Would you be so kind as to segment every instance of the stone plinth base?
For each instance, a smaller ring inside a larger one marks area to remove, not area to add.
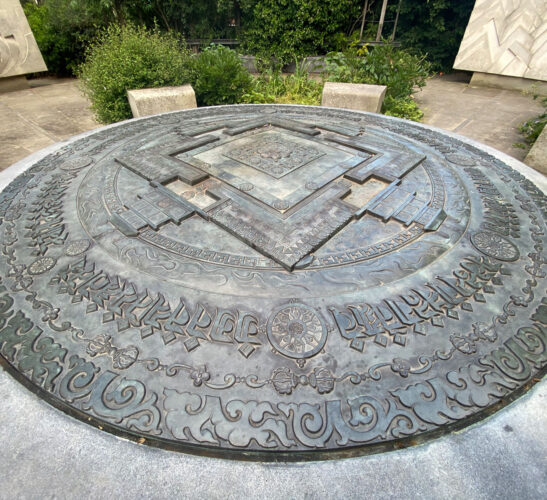
[[[547,82],[536,80],[518,77],[500,75],[478,72],[474,72],[469,85],[471,87],[489,87],[510,90],[524,91],[543,96],[547,96]]]
[[[379,113],[384,99],[387,88],[386,86],[362,84],[341,83],[333,82],[326,82],[323,89],[321,106],[325,106],[334,107]]]
[[[133,117],[142,117],[166,112],[193,108],[197,107],[196,99],[194,91],[190,84],[176,87],[168,87],[132,90],[127,91],[128,100],[132,111]]]
[[[545,127],[542,132],[537,139],[530,151],[527,155],[524,161],[527,165],[539,171],[545,175],[547,175],[547,127]]]
[[[29,88],[28,82],[25,76],[14,76],[12,77],[0,78],[0,93],[8,92],[27,89]]]

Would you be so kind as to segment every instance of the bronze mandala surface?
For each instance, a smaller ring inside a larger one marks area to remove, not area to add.
[[[50,403],[100,427],[144,442],[199,453],[262,459],[322,458],[396,447],[475,421],[514,398],[544,373],[546,359],[545,198],[541,191],[508,165],[474,145],[410,122],[357,112],[309,107],[252,105],[198,109],[137,120],[93,132],[43,157],[5,188],[0,197],[0,356],[10,372]]]

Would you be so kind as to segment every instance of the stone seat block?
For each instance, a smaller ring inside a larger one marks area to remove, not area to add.
[[[153,88],[130,90],[127,91],[128,100],[132,111],[133,117],[142,117],[166,112],[193,108],[197,107],[196,99],[194,91],[191,85],[182,85],[184,86]]]
[[[323,89],[321,106],[325,106],[334,107],[379,113],[388,87],[380,85],[359,84],[330,82],[326,82]]]

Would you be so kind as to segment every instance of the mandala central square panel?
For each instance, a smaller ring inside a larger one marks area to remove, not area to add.
[[[364,159],[325,141],[319,141],[282,131],[275,127],[270,127],[265,130],[240,137],[194,155],[184,157],[185,161],[251,197],[279,211],[288,210],[315,192],[342,175],[351,167]]]
[[[311,144],[304,144],[291,139],[286,134],[276,133],[266,133],[257,138],[240,141],[243,143],[229,149],[223,153],[225,156],[250,166],[276,178],[279,178],[326,154]]]

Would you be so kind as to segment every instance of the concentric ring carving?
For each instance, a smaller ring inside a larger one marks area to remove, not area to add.
[[[545,194],[498,158],[472,145],[415,124],[344,110],[287,106],[239,106],[192,110],[149,118],[98,131],[46,155],[4,189],[0,196],[0,362],[46,400],[107,430],[175,449],[269,459],[325,457],[399,446],[402,439],[431,435],[474,421],[513,398],[544,374],[547,363],[547,311],[545,261]]]

